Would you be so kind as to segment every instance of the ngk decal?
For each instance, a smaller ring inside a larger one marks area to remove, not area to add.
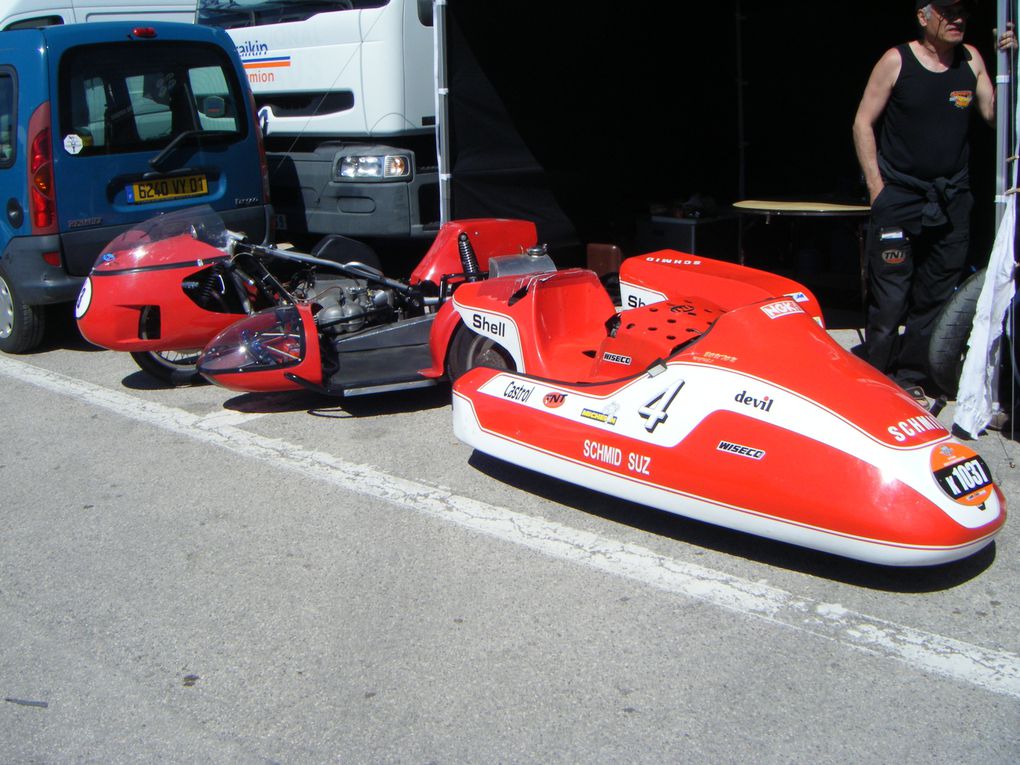
[[[790,315],[804,313],[803,309],[792,300],[785,300],[760,306],[762,310],[771,320]]]

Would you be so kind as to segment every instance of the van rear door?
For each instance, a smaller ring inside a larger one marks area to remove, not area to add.
[[[210,38],[204,28],[177,24],[157,24],[136,28],[125,37],[123,24],[91,24],[45,30],[50,47],[54,133],[54,171],[59,223],[66,267],[71,274],[87,275],[99,249],[124,227],[163,212],[204,202],[221,212],[230,227],[243,229],[253,240],[264,238],[267,215],[259,144],[240,64],[225,34],[221,42]]]

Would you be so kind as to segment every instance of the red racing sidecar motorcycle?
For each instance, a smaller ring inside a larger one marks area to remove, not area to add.
[[[618,310],[593,272],[578,269],[463,284],[452,299],[466,330],[461,340],[479,363],[454,384],[453,413],[456,436],[477,450],[538,472],[662,510],[750,533],[871,563],[898,566],[936,565],[966,557],[990,543],[1005,521],[1005,500],[980,455],[953,439],[941,423],[885,377],[841,347],[825,333],[817,300],[806,290],[776,276],[722,262],[666,251],[625,260],[619,272],[624,310]]]

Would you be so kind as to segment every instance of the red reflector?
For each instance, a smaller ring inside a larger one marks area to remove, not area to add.
[[[137,27],[132,30],[132,36],[139,38],[156,38],[156,30],[151,27]]]
[[[48,264],[55,267],[60,267],[61,263],[60,252],[46,252],[42,254],[43,260]]]

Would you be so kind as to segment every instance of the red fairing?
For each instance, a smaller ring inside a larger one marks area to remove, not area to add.
[[[819,325],[814,298],[795,285],[751,275],[740,285],[741,268],[704,260],[690,268],[640,259],[621,271],[630,276],[636,307],[616,313],[593,273],[577,270],[468,284],[455,292],[455,304],[466,326],[505,348],[517,372],[475,368],[454,385],[454,420],[457,436],[484,453],[632,501],[723,526],[864,561],[897,566],[933,565],[963,558],[986,546],[1006,521],[1005,501],[983,460],[888,379],[835,343]],[[657,301],[647,285],[658,267]]]
[[[301,303],[291,306],[283,306],[264,310],[238,321],[218,335],[207,345],[198,369],[202,375],[216,384],[232,390],[250,392],[270,392],[299,390],[305,387],[288,376],[294,376],[312,385],[320,385],[322,381],[322,365],[319,340],[310,304]]]
[[[108,249],[94,267],[87,286],[89,301],[78,314],[78,325],[84,338],[96,345],[114,350],[132,352],[194,349],[203,347],[209,338],[236,320],[239,314],[234,312],[216,312],[201,308],[187,296],[182,285],[225,257],[220,250],[184,234],[170,239],[137,245],[121,237],[111,245],[123,245],[124,249]]]
[[[797,282],[779,275],[731,263],[692,255],[672,250],[663,250],[625,260],[620,269],[621,288],[624,295],[624,308],[630,308],[654,302],[650,294],[658,295],[658,299],[675,302],[678,297],[691,294],[708,295],[725,310],[750,303],[782,296],[791,297],[808,314],[823,326],[821,306],[813,294]]]
[[[461,233],[467,233],[477,259],[480,270],[487,270],[490,257],[522,253],[537,242],[537,232],[534,224],[529,221],[502,219],[467,219],[452,221],[444,225],[426,254],[411,274],[410,285],[428,282],[438,285],[444,276],[463,272],[458,242]]]

